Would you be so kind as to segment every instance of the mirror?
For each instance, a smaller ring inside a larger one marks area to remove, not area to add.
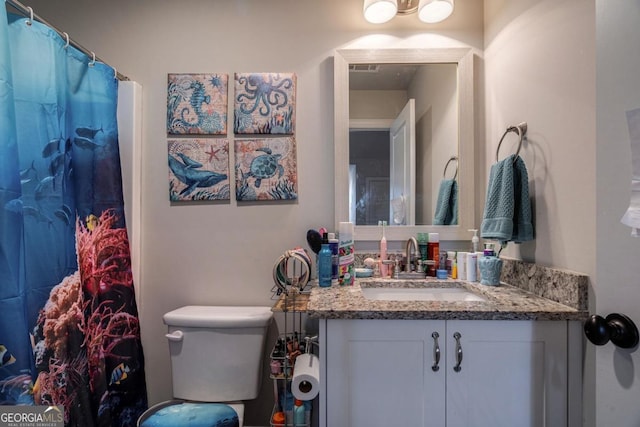
[[[377,220],[386,220],[390,226],[386,229],[387,240],[404,240],[421,232],[439,232],[441,240],[468,240],[468,229],[474,227],[474,160],[473,55],[468,48],[446,49],[346,49],[337,51],[334,59],[335,145],[335,222],[350,221],[355,222],[355,240],[379,240],[381,235]],[[458,212],[457,225],[432,225],[439,186],[444,179],[451,180],[455,174],[458,193]],[[386,74],[384,82],[377,81],[375,75]],[[397,83],[405,80],[414,84]]]

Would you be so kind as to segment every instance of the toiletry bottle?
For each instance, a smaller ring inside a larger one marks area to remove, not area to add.
[[[429,264],[427,274],[427,276],[436,277],[436,272],[438,268],[439,258],[439,233],[428,233],[428,240],[427,249],[428,259],[434,261],[434,265]]]
[[[354,264],[355,258],[354,239],[354,225],[350,222],[339,222],[339,285],[353,285],[355,276]]]
[[[337,285],[339,276],[339,254],[338,250],[339,240],[335,237],[335,233],[328,233],[329,246],[331,250],[332,256],[332,277],[331,279],[332,285]]]
[[[418,247],[420,252],[420,257],[422,261],[426,261],[428,258],[427,247],[428,249],[428,240],[427,233],[418,233],[417,236]]]
[[[457,279],[458,277],[457,259],[455,257],[452,261],[452,265],[451,276],[452,279]]]
[[[382,236],[379,245],[380,259],[383,261],[387,259],[387,243],[385,233],[385,229],[386,221],[378,221],[378,225],[382,227]],[[382,277],[387,277],[388,273],[387,265],[383,263],[380,268]]]
[[[452,273],[453,265],[455,261],[456,253],[453,251],[447,251],[446,269],[447,269],[448,276],[452,277]]]
[[[462,280],[466,280],[466,268],[467,252],[463,252],[459,251],[458,253],[457,251],[457,262],[458,278]]]
[[[324,232],[323,236],[323,240],[321,245],[321,249],[319,253],[319,287],[330,287],[332,280],[332,254],[328,238],[328,234]]]
[[[293,425],[297,427],[306,425],[305,409],[304,405],[302,401],[298,399],[295,400],[295,405],[293,409]]]
[[[474,251],[466,254],[466,280],[470,282],[477,282],[477,255]]]

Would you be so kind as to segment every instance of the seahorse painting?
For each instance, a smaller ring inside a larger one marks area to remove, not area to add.
[[[296,75],[292,73],[235,73],[234,115],[234,133],[239,134],[280,134],[291,135],[295,131]]]
[[[228,74],[168,74],[167,122],[167,133],[172,135],[189,134],[204,134],[223,135],[227,133],[227,108]]]

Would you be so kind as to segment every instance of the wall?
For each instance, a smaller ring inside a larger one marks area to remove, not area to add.
[[[596,197],[595,30],[595,2],[579,0],[485,0],[485,50],[484,55],[486,144],[481,162],[486,176],[495,159],[497,145],[506,127],[525,121],[529,124],[528,139],[520,153],[528,168],[530,192],[533,197],[535,240],[519,245],[510,243],[506,251],[507,255],[548,266],[572,270],[589,275],[592,289],[598,289],[600,284],[597,276],[596,247],[600,242],[596,237],[596,212],[600,207],[600,198]],[[595,408],[593,346],[589,344],[584,370],[584,419],[593,423]],[[511,132],[501,147],[500,159],[516,151],[517,137]],[[605,421],[599,426],[622,425]]]
[[[629,204],[629,185],[632,173],[630,143],[625,113],[629,110],[640,108],[640,60],[636,50],[640,43],[640,1],[613,2],[605,0],[596,0],[597,87],[597,121],[596,170],[597,176],[596,281],[594,287],[595,307],[592,312],[605,316],[613,312],[624,313],[634,320],[636,325],[640,324],[640,266],[638,259],[640,240],[630,236],[630,229],[619,222]],[[640,368],[640,356],[636,348],[631,350],[620,349],[610,344],[595,348],[595,417],[587,426],[613,426],[630,427],[640,425]],[[632,159],[637,163],[637,155]]]
[[[468,47],[482,51],[482,2],[475,0],[457,0],[455,16],[441,24],[425,26],[415,16],[399,17],[381,27],[364,22],[361,0],[296,1],[292,0],[181,0],[115,0],[108,2],[96,0],[34,0],[29,2],[36,12],[143,86],[142,266],[139,304],[150,404],[171,398],[170,368],[162,314],[185,304],[270,304],[271,272],[273,263],[284,250],[300,245],[306,247],[305,230],[323,225],[331,227],[333,220],[333,69],[332,56],[335,49],[349,47]],[[299,200],[292,203],[246,204],[239,206],[236,202],[209,204],[169,204],[168,175],[165,126],[167,73],[228,72],[282,71],[298,73],[297,129],[299,188]],[[263,410],[250,410],[249,424],[266,424]],[[270,402],[269,387],[258,400]]]

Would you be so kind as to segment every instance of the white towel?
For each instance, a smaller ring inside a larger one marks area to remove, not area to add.
[[[640,237],[640,109],[634,109],[626,112],[627,121],[630,140],[632,159],[632,172],[631,189],[630,204],[626,212],[621,219],[622,223],[632,228],[631,235],[635,237]]]

